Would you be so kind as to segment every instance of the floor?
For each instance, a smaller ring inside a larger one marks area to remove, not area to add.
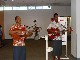
[[[30,39],[25,41],[26,43],[26,60],[46,60],[46,41],[43,39],[36,40]],[[0,60],[13,60],[12,56],[13,58],[13,53],[12,49],[13,51],[12,46],[12,40],[4,40],[3,45],[2,49],[1,47],[0,50]],[[71,44],[69,40],[68,42],[68,55],[69,59],[67,60],[75,60],[71,55]],[[61,57],[65,57],[65,46],[61,47],[63,48],[62,52],[63,50],[62,55]],[[49,52],[49,56],[48,60],[52,60],[52,54],[53,53]],[[52,41],[49,41],[49,46],[52,46]],[[57,60],[56,58],[55,60]],[[64,58],[63,60],[65,60]]]

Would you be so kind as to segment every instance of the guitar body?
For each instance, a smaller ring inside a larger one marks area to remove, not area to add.
[[[12,34],[12,38],[16,40],[16,39],[19,40],[20,40],[20,37],[16,34]]]
[[[19,34],[15,33],[13,35],[12,33],[12,38],[16,40],[16,39],[19,40],[22,38],[20,37],[26,37],[26,34],[22,35],[17,35]],[[22,29],[16,28],[14,28],[13,31],[25,31],[25,28],[23,27],[20,28]]]
[[[56,36],[60,36],[60,33],[56,33],[59,32],[59,29],[57,28],[52,28],[47,30],[49,30],[48,33],[49,40],[50,38],[51,40],[55,38]],[[57,31],[58,32],[56,32],[56,31]]]

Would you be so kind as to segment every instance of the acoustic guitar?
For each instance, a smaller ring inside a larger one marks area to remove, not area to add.
[[[21,33],[23,34],[21,34],[15,33],[11,35],[13,39],[15,39],[20,40],[22,36],[23,37],[26,37],[26,34]],[[14,28],[13,31],[25,31],[25,28],[20,28],[22,29],[16,28]]]
[[[72,31],[73,31],[71,27],[70,26],[69,30],[66,28],[66,30],[60,31],[58,28],[52,28],[47,30],[48,32],[48,36],[50,39],[54,39],[56,37],[60,36],[60,33],[65,34],[66,31]]]

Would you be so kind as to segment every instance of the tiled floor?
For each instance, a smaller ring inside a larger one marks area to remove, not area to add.
[[[26,60],[46,60],[46,41],[43,39],[39,39],[41,40],[28,40],[24,41],[26,42]],[[1,48],[0,49],[0,60],[12,60],[13,58],[12,59],[13,54],[12,47],[12,41],[10,40],[5,40],[4,43],[6,45]],[[68,43],[68,54],[69,60],[76,60],[71,56],[70,52],[71,54],[71,44],[69,40]],[[65,54],[65,46],[63,46],[63,52],[61,57],[66,57],[64,56]],[[52,60],[52,53],[49,53],[49,60]],[[49,46],[53,45],[52,44],[52,41],[49,41]],[[55,60],[57,60],[56,58]],[[63,60],[65,60],[64,58]]]

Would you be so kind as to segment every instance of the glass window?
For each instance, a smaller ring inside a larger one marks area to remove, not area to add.
[[[31,8],[31,10],[36,8],[34,7],[36,6],[28,6],[29,11]]]
[[[43,6],[43,9],[51,9],[51,6]]]
[[[4,5],[4,10],[12,10],[12,7],[5,7]]]
[[[36,9],[43,9],[43,6],[36,6]]]
[[[3,9],[3,7],[0,7],[0,11],[4,10]]]
[[[5,10],[26,10],[29,9],[27,10],[39,9],[51,9],[51,6],[12,6],[14,7],[8,6],[1,6],[0,9],[0,11]]]
[[[27,6],[21,6],[19,7],[13,7],[13,10],[27,10]]]

